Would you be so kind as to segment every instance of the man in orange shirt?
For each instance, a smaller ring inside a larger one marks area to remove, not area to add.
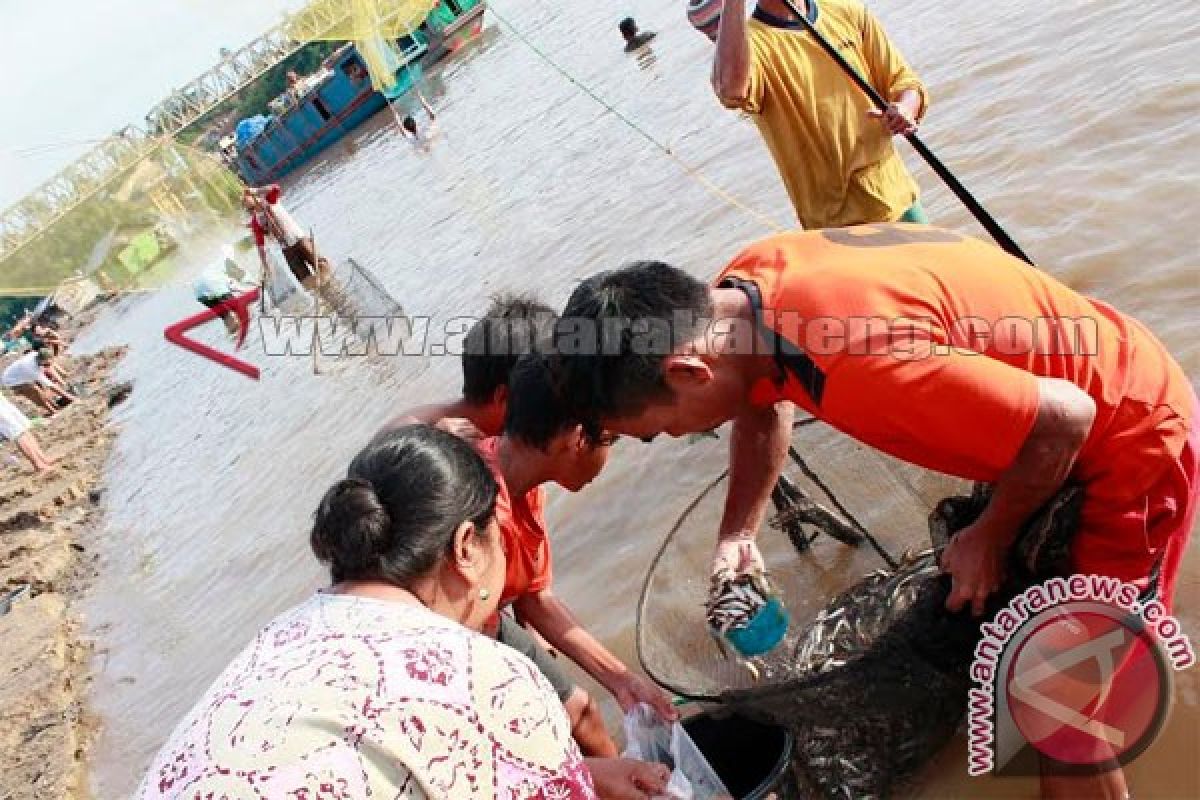
[[[503,435],[482,440],[477,447],[497,479],[496,519],[502,533],[507,567],[500,608],[510,605],[521,620],[606,687],[626,712],[644,701],[670,720],[677,716],[667,695],[653,683],[629,669],[585,629],[552,590],[552,564],[544,510],[545,496],[544,484],[555,483],[570,492],[579,492],[595,478],[606,464],[612,439],[602,436],[593,443],[567,415],[544,358],[534,355],[521,357],[509,378],[511,389]],[[618,752],[604,725],[598,706],[585,690],[574,684],[547,652],[506,613],[498,621],[497,638],[525,654],[537,665],[561,697],[572,721],[572,732],[586,756],[613,757]]]
[[[938,228],[891,223],[780,235],[753,245],[737,256],[710,287],[660,262],[642,262],[595,276],[574,290],[559,325],[557,342],[568,393],[588,428],[648,438],[707,430],[733,419],[729,493],[713,559],[713,571],[762,565],[754,540],[787,452],[794,404],[866,444],[923,467],[995,485],[993,498],[981,518],[958,534],[942,555],[943,570],[952,576],[951,611],[969,605],[977,616],[1001,579],[1007,552],[1021,525],[1069,479],[1086,486],[1081,526],[1071,551],[1074,571],[1113,576],[1153,591],[1169,605],[1197,506],[1197,400],[1183,371],[1143,325],[991,246]],[[1125,796],[1120,769],[1090,778],[1043,777],[1047,797],[1106,790]]]

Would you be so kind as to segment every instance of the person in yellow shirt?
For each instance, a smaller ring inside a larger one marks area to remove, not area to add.
[[[726,107],[746,111],[755,121],[773,157],[803,228],[841,227],[872,222],[928,222],[919,201],[918,187],[893,146],[892,135],[913,132],[930,102],[923,84],[888,38],[882,26],[860,0],[795,0],[807,19],[891,104],[881,113],[818,44],[783,0],[759,0],[750,20],[746,19],[744,0],[725,0],[717,29],[712,81],[717,96]]]

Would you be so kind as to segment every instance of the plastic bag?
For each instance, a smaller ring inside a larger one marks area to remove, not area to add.
[[[625,715],[624,725],[627,746],[622,756],[665,765],[672,770],[665,794],[660,796],[671,800],[732,800],[732,796],[679,722],[667,723],[648,705],[641,704]]]

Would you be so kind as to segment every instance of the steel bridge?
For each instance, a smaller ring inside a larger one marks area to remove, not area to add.
[[[168,96],[147,113],[143,126],[129,125],[101,142],[0,214],[0,264],[35,240],[72,210],[95,195],[156,149],[162,137],[172,137],[206,115],[305,44],[292,38],[288,32],[291,19],[287,19],[235,51],[224,51],[220,62]],[[344,7],[335,11],[334,4],[315,4],[305,12],[304,28],[330,30],[346,18]]]

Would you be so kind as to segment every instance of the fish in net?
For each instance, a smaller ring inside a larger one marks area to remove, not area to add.
[[[792,463],[785,474],[800,501],[776,515],[774,527],[782,533],[792,509],[801,523],[785,535],[763,533],[759,539],[774,590],[790,610],[794,622],[784,642],[770,653],[747,661],[725,657],[708,638],[703,614],[708,558],[720,508],[719,479],[690,505],[664,542],[646,578],[638,610],[637,647],[643,669],[672,692],[791,729],[794,738],[793,767],[797,795],[834,798],[883,798],[928,760],[954,733],[966,711],[970,667],[980,623],[965,612],[952,614],[944,610],[950,579],[939,574],[937,554],[950,535],[975,519],[986,505],[990,490],[903,464],[818,425],[797,429]],[[1014,545],[1006,585],[988,602],[990,615],[1025,586],[1066,571],[1067,549],[1077,521],[1083,491],[1072,486],[1059,493],[1031,520]],[[855,531],[874,547],[850,546],[824,528],[832,518],[841,532]]]

